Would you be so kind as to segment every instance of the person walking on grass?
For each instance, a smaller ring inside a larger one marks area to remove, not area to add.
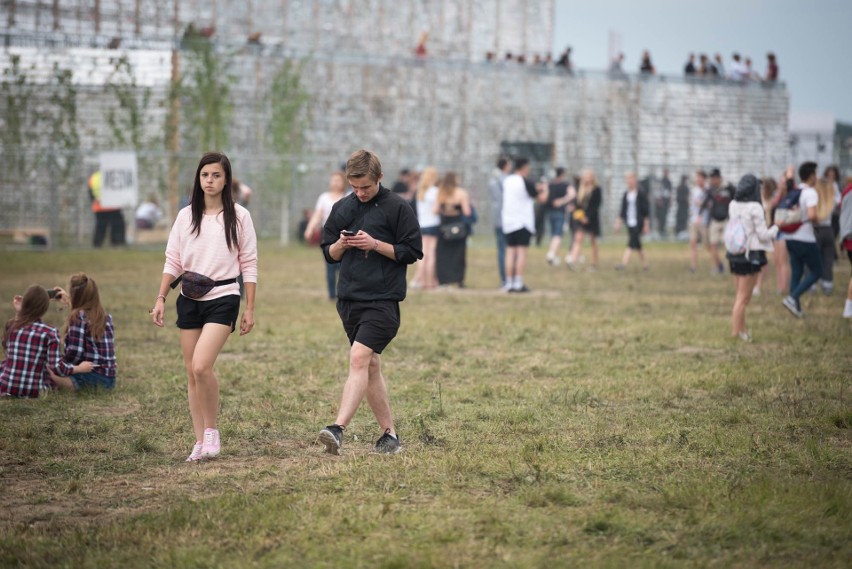
[[[507,282],[503,290],[510,293],[526,293],[530,290],[523,282],[528,248],[535,230],[534,204],[538,191],[533,183],[527,179],[529,172],[529,161],[522,156],[514,161],[514,173],[505,179],[503,185],[502,225],[506,237],[507,251],[506,258]]]
[[[641,235],[649,233],[650,229],[650,209],[648,200],[644,193],[638,191],[637,179],[635,173],[629,172],[624,175],[627,188],[622,197],[620,213],[615,222],[614,231],[618,233],[623,222],[627,229],[628,235],[628,245],[624,252],[621,263],[615,266],[616,270],[625,270],[629,261],[632,251],[636,251],[640,259],[643,270],[648,270],[648,264],[641,243]]]
[[[557,177],[548,184],[546,200],[546,206],[550,223],[551,239],[548,251],[546,255],[546,261],[556,267],[559,263],[559,249],[563,238],[566,221],[566,207],[576,196],[576,189],[569,182],[566,176],[566,169],[562,167],[557,167],[555,172]]]
[[[507,284],[505,264],[506,248],[506,238],[502,226],[503,188],[503,183],[506,177],[510,174],[512,166],[511,161],[506,157],[500,156],[496,163],[494,172],[488,183],[489,193],[492,209],[492,218],[495,236],[498,272],[501,282],[501,287],[505,288]]]
[[[69,309],[64,340],[64,360],[73,366],[84,361],[92,361],[93,369],[87,373],[75,373],[69,377],[53,376],[53,381],[62,388],[76,390],[81,388],[102,389],[113,389],[116,383],[117,369],[116,363],[114,326],[112,317],[102,306],[97,285],[94,279],[84,273],[78,273],[71,276],[69,289],[70,294],[60,287],[55,288],[55,299]]]
[[[50,301],[49,292],[39,285],[31,285],[23,296],[17,294],[12,300],[15,316],[6,322],[2,339],[4,357],[0,365],[0,397],[12,397],[35,398],[56,386],[52,378],[52,374],[65,377],[74,374],[85,374],[92,371],[93,363],[86,361],[73,365],[63,360],[58,332],[55,328],[40,321],[48,310]]]
[[[800,190],[798,202],[798,209],[801,215],[802,223],[794,232],[786,234],[786,242],[791,269],[790,294],[782,300],[783,306],[799,319],[803,317],[800,299],[822,276],[822,260],[813,225],[818,221],[817,212],[819,197],[814,187],[817,180],[817,166],[815,162],[808,161],[799,166]]]
[[[345,196],[348,190],[348,184],[342,172],[338,171],[332,174],[329,183],[329,189],[321,194],[318,199],[312,215],[304,231],[304,237],[307,242],[312,236],[320,234],[321,228],[326,222],[334,204]],[[327,294],[330,301],[336,300],[336,283],[340,267],[339,263],[331,264],[326,263],[326,276]]]
[[[689,236],[690,258],[690,272],[694,273],[697,272],[699,252],[699,242],[706,245],[707,237],[705,218],[710,215],[703,207],[706,195],[706,173],[702,170],[695,171],[695,179],[694,186],[690,189],[689,202]]]
[[[574,270],[579,259],[585,235],[589,235],[592,252],[592,261],[590,267],[590,272],[597,269],[599,253],[598,248],[598,239],[601,233],[600,227],[599,212],[602,202],[602,190],[597,185],[595,174],[591,169],[585,169],[582,173],[576,200],[576,207],[571,215],[576,224],[576,232],[570,253],[565,260],[569,269]]]
[[[423,252],[422,261],[416,264],[415,274],[410,284],[412,289],[435,289],[438,285],[436,270],[436,253],[440,222],[440,216],[434,211],[439,191],[437,185],[439,177],[438,169],[429,165],[421,173],[416,194],[416,214],[421,231]]]
[[[841,248],[846,254],[852,265],[852,176],[846,177],[846,185],[841,195],[841,200],[838,224],[839,229],[838,234],[841,244]],[[843,314],[843,318],[852,318],[852,278],[850,278],[847,288],[847,294]]]
[[[757,276],[767,263],[766,251],[772,250],[772,243],[778,231],[777,225],[767,228],[765,212],[761,202],[760,180],[751,174],[747,174],[740,179],[733,199],[729,205],[729,215],[731,230],[728,235],[740,233],[725,241],[739,241],[745,248],[744,252],[728,252],[730,272],[734,275],[736,286],[736,293],[732,311],[732,330],[731,335],[745,341],[751,341],[751,334],[746,327],[745,318],[746,309],[752,297]]]
[[[222,348],[239,321],[241,336],[249,333],[255,325],[254,313],[257,277],[257,240],[249,210],[233,202],[231,165],[226,155],[218,152],[204,154],[198,165],[189,205],[180,210],[171,229],[166,249],[166,259],[155,305],[151,311],[153,323],[163,328],[166,294],[180,283],[181,289],[176,301],[177,323],[188,382],[188,401],[196,443],[186,461],[191,462],[220,455],[221,445],[217,422],[219,407],[219,385],[213,366]],[[244,278],[246,305],[243,315],[239,320],[240,292],[237,277],[241,272]]]
[[[709,250],[713,264],[712,274],[721,274],[725,271],[719,253],[719,246],[724,246],[724,236],[727,223],[728,207],[732,198],[733,194],[729,187],[722,185],[722,177],[719,169],[713,169],[710,174],[710,184],[706,193],[704,208],[709,211],[710,219],[707,232]]]
[[[353,193],[336,203],[323,229],[321,245],[327,263],[341,262],[341,275],[338,285],[337,310],[350,343],[349,370],[335,422],[319,431],[319,439],[330,454],[339,455],[343,442],[343,435],[365,396],[382,432],[375,446],[375,452],[393,454],[401,450],[400,438],[396,432],[385,380],[381,366],[381,354],[397,333],[400,326],[399,303],[406,298],[406,268],[424,256],[420,226],[413,210],[404,199],[381,186],[382,168],[378,155],[364,149],[354,152],[347,161],[345,173]]]

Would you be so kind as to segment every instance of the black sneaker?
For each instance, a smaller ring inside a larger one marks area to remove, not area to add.
[[[401,452],[401,445],[398,436],[392,436],[390,433],[390,429],[386,429],[384,434],[380,437],[375,446],[375,452],[383,454],[395,454]]]
[[[327,427],[320,431],[319,435],[319,439],[326,447],[326,452],[335,455],[339,455],[342,444],[342,439],[344,427],[334,424]]]

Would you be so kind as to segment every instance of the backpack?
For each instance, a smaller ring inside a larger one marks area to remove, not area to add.
[[[788,192],[781,200],[775,210],[775,222],[781,232],[789,233],[793,233],[799,229],[803,223],[802,216],[799,206],[799,201],[801,194],[801,189],[797,188]]]
[[[724,241],[727,252],[732,255],[745,255],[748,249],[748,234],[742,220],[740,215],[731,218],[726,227],[724,237]]]

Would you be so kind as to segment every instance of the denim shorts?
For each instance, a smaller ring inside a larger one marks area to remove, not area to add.
[[[88,373],[72,374],[70,378],[74,385],[75,389],[87,388],[90,389],[106,389],[110,390],[115,387],[116,377],[109,377],[93,372]]]
[[[549,211],[549,218],[551,229],[551,236],[563,236],[566,218],[564,209],[558,209]]]

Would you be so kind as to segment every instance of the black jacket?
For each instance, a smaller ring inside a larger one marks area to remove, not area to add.
[[[374,238],[394,245],[395,261],[376,252],[357,249],[347,249],[343,254],[337,292],[338,299],[359,301],[384,300],[402,301],[406,295],[406,267],[423,257],[420,227],[414,212],[408,203],[401,197],[380,186],[377,195],[367,203],[362,203],[353,192],[335,204],[323,229],[321,245],[326,261],[330,263],[337,262],[330,256],[328,248],[340,239],[340,231],[345,229],[356,231],[362,230]]]
[[[647,196],[642,192],[637,190],[636,210],[637,220],[637,227],[642,228],[646,219],[650,216],[650,209]],[[628,206],[627,199],[627,192],[623,193],[619,217],[622,219],[625,225],[627,224],[627,210]]]

